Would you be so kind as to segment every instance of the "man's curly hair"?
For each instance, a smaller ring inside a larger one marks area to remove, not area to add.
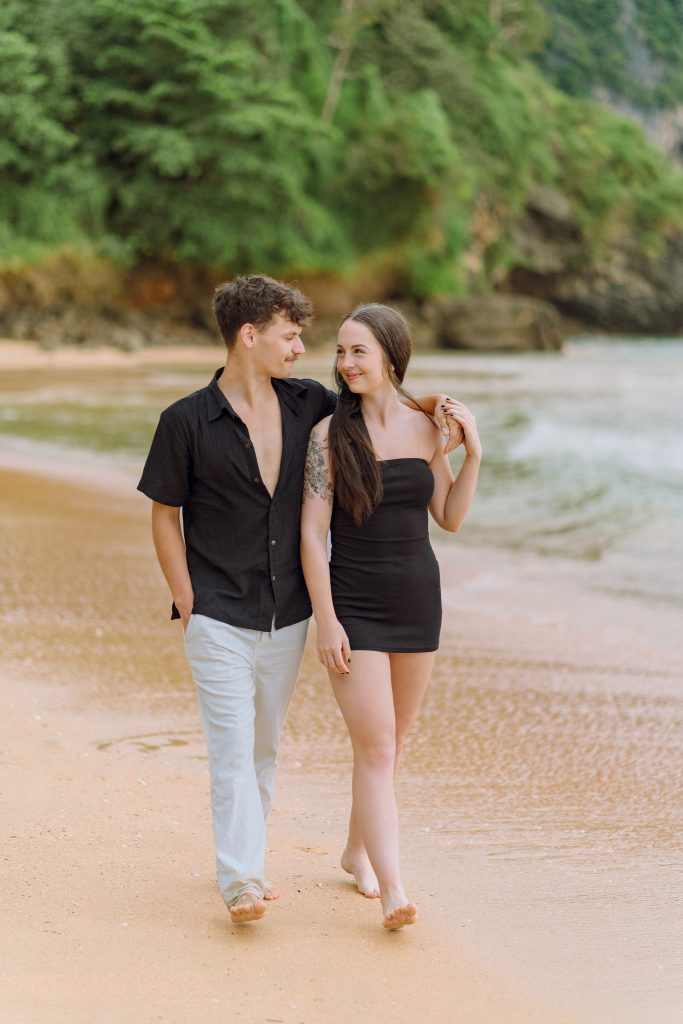
[[[312,302],[297,289],[264,275],[240,276],[217,287],[214,294],[213,307],[218,327],[228,349],[234,346],[238,330],[246,323],[251,323],[260,328],[266,326],[277,313],[296,325],[305,326],[309,324],[313,315]]]

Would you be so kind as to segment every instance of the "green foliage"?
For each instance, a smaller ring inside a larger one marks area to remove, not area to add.
[[[329,136],[302,94],[278,75],[274,34],[260,33],[263,15],[251,15],[250,5],[200,0],[88,0],[72,23],[71,47],[84,144],[102,170],[108,188],[107,229],[124,239],[135,253],[162,256],[170,260],[233,265],[248,269],[264,265],[278,269],[310,261],[312,254],[332,243],[338,230],[324,206],[312,200],[310,184]]]
[[[541,66],[552,74],[560,88],[575,96],[588,96],[594,84],[601,84],[623,93],[628,80],[628,58],[626,37],[622,17],[622,0],[602,0],[598,3],[593,0],[552,0],[545,4],[551,16],[551,32],[546,50],[539,59]]]
[[[537,58],[539,64],[563,90],[574,96],[588,97],[596,87],[604,87],[614,95],[627,98],[642,108],[676,107],[683,101],[683,7],[679,0],[633,0],[633,12],[620,0],[544,0],[551,26],[547,43]]]
[[[614,116],[592,103],[573,101],[564,96],[557,98],[557,133],[554,140],[557,155],[559,185],[572,200],[589,247],[595,252],[608,243],[614,233],[627,225],[644,234],[644,241],[651,246],[670,227],[683,228],[683,177],[673,169],[657,151],[647,145],[638,126],[631,122]]]
[[[79,234],[86,213],[82,185],[76,196],[69,186],[76,179],[78,162],[74,155],[79,140],[67,125],[71,111],[68,96],[68,59],[63,46],[47,25],[33,25],[25,4],[11,1],[0,10],[0,174],[3,178],[0,193],[0,258],[6,263],[32,254],[36,256]]]
[[[653,105],[663,107],[675,107],[680,105],[683,100],[683,8],[678,0],[640,0],[637,6],[637,23],[645,38],[650,51],[661,69],[660,77],[653,90]]]
[[[598,83],[629,91],[630,50],[620,0],[553,0],[316,0],[16,0],[9,0],[0,12],[0,257],[4,262],[86,239],[117,260],[158,259],[238,271],[265,270],[282,275],[308,271],[346,271],[367,261],[388,268],[405,289],[418,296],[490,286],[510,261],[508,236],[535,183],[552,183],[570,197],[589,253],[598,250],[620,225],[628,224],[647,241],[679,222],[681,181],[632,126],[582,99],[568,98],[548,83],[548,73],[567,91],[583,97]],[[682,64],[674,49],[683,32],[677,0],[638,0],[637,19],[654,57],[668,68],[657,88],[672,88]]]

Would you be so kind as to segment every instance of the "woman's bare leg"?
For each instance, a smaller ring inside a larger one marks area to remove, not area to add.
[[[436,652],[418,653],[390,654],[391,675],[396,725],[396,753],[394,777],[397,777],[403,743],[408,732],[418,713],[430,680]]]
[[[400,879],[399,858],[398,816],[393,785],[396,725],[389,654],[369,651],[354,651],[350,675],[343,676],[330,672],[330,677],[337,700],[348,727],[354,753],[353,786],[353,815],[364,841],[367,853],[378,880],[386,928],[398,928],[415,920],[416,908],[408,901]]]
[[[380,895],[378,881],[368,856],[352,802],[347,843],[341,857],[341,866],[348,873],[353,875],[358,891],[367,898],[376,898]]]
[[[394,770],[394,781],[397,776],[403,742],[419,710],[430,679],[436,652],[431,653],[389,654],[395,717],[396,748]],[[370,862],[352,803],[347,844],[341,859],[342,867],[355,878],[358,891],[370,898],[379,895],[378,883]]]

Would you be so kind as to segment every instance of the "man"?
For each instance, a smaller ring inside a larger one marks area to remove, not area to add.
[[[299,356],[305,353],[300,330],[312,319],[312,304],[300,291],[261,275],[237,278],[218,287],[214,297],[214,312],[227,349],[227,360],[208,386],[174,403],[162,413],[138,488],[152,499],[152,527],[156,552],[173,599],[172,618],[181,618],[185,633],[185,648],[196,687],[209,756],[212,814],[219,888],[235,924],[259,919],[265,912],[265,900],[278,898],[280,892],[264,877],[265,823],[272,802],[276,760],[282,726],[301,660],[311,610],[299,559],[299,521],[305,459],[310,428],[334,410],[335,396],[316,381],[288,379]],[[445,395],[422,400],[427,411],[444,410]]]

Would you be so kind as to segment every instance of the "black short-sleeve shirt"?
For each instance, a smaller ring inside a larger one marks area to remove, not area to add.
[[[300,514],[304,467],[309,434],[313,426],[335,409],[336,396],[315,380],[273,379],[272,384],[281,406],[283,445],[279,478],[272,498],[262,481],[248,430],[219,387],[220,368],[208,386],[174,403],[161,414],[138,488],[155,502],[182,508],[187,561],[194,592],[194,612],[237,626],[266,631],[291,625],[308,617],[312,613],[300,562]],[[171,617],[180,617],[174,606]]]

